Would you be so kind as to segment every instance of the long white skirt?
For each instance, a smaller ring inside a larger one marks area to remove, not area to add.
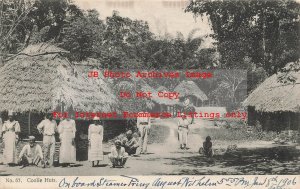
[[[4,135],[3,137],[4,141],[4,145],[5,145],[3,152],[3,163],[6,164],[13,163],[17,163],[16,152],[16,136],[15,132],[11,131],[7,131]]]
[[[60,152],[59,159],[59,163],[75,163],[76,161],[76,151],[75,144],[72,144],[73,134],[74,133],[70,130],[66,130],[62,133],[61,140]]]
[[[92,133],[90,137],[91,145],[89,146],[88,155],[88,160],[91,161],[96,161],[103,160],[103,154],[102,143],[101,136],[100,134]]]

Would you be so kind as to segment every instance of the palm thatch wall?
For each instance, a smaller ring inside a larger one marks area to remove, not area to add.
[[[254,125],[257,120],[261,122],[261,123],[265,128],[270,129],[274,128],[278,130],[286,128],[290,128],[295,129],[300,128],[300,72],[290,72],[290,77],[296,79],[294,83],[285,82],[281,82],[277,79],[284,73],[275,74],[268,78],[259,86],[253,91],[243,103],[243,105],[248,107],[249,119],[249,124]]]

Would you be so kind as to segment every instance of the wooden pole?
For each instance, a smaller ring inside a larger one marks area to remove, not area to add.
[[[31,134],[30,125],[31,124],[30,121],[31,114],[29,110],[28,117],[28,128],[29,136]]]

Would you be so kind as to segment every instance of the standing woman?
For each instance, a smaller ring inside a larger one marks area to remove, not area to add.
[[[17,163],[16,152],[16,143],[18,139],[18,135],[20,132],[20,126],[19,122],[14,120],[13,112],[9,110],[8,115],[8,120],[4,122],[3,126],[2,127],[3,138],[5,147],[4,148],[3,155],[4,159],[3,163],[6,164],[10,165],[15,164]]]
[[[75,141],[76,125],[74,120],[69,118],[66,119],[61,121],[59,125],[58,126],[58,130],[60,138],[61,143],[59,157],[59,163],[65,166],[70,166],[70,164],[72,164],[76,163],[76,152]]]
[[[97,166],[99,165],[99,161],[102,161],[103,159],[103,151],[102,147],[103,135],[103,127],[100,123],[100,118],[98,117],[94,117],[93,122],[94,123],[90,125],[88,131],[89,148],[88,155],[88,160],[91,161],[92,161],[92,167],[95,167],[95,161],[97,161]]]

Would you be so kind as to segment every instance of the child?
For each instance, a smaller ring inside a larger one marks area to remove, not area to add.
[[[206,140],[207,141],[203,142],[203,151],[206,157],[212,157],[213,154],[212,147],[211,137],[209,135],[208,137],[207,135]]]

